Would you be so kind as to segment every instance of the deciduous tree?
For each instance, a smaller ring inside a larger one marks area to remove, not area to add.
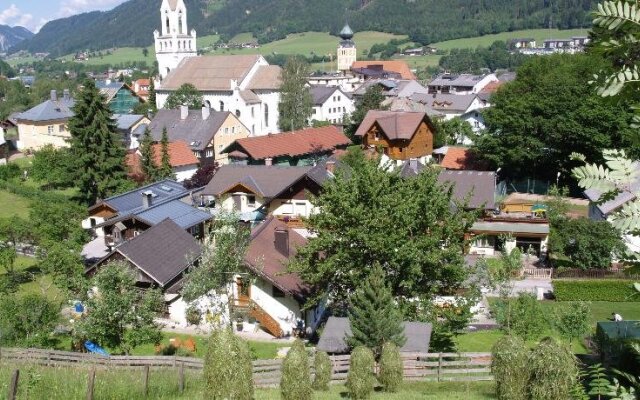
[[[282,72],[282,80],[280,102],[278,106],[279,118],[279,125],[281,130],[286,131],[298,130],[308,126],[308,121],[312,114],[313,102],[311,95],[306,85],[309,74],[309,66],[306,61],[298,57],[293,56],[288,59]]]
[[[184,105],[188,106],[191,109],[197,109],[201,108],[203,101],[202,93],[191,83],[185,83],[169,95],[165,103],[164,108],[169,109],[174,109]],[[151,96],[150,101],[151,103]]]
[[[345,132],[353,141],[355,138],[355,133],[365,117],[368,111],[373,110],[383,110],[387,108],[381,105],[385,99],[381,85],[371,85],[365,92],[361,100],[356,105],[355,111],[349,116],[349,122],[346,126]]]

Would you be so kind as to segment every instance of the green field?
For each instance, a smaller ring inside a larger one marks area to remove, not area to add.
[[[0,207],[0,218],[8,218],[13,216],[17,216],[25,218],[28,217],[30,202],[29,200],[4,190],[0,190],[0,203],[3,207]]]
[[[238,44],[257,41],[256,40],[252,33],[248,32],[244,33],[240,33],[231,38],[229,42]]]
[[[574,36],[584,36],[588,35],[589,30],[585,29],[557,30],[556,29],[532,29],[528,30],[523,30],[486,35],[478,37],[465,38],[433,43],[429,45],[440,50],[449,50],[455,48],[475,48],[479,46],[487,47],[497,40],[504,41],[515,38],[534,38],[537,42],[537,46],[541,45],[543,40],[548,39],[565,39]]]
[[[96,399],[186,399],[203,398],[203,384],[201,371],[185,370],[185,392],[180,394],[178,388],[178,374],[176,369],[151,368],[149,376],[149,397],[144,397],[144,377],[142,368],[122,369],[114,368],[108,369],[97,367],[95,377],[94,395]],[[16,367],[20,369],[19,389],[17,398],[22,399],[72,400],[86,398],[89,367],[45,367],[22,364],[0,362],[0,393],[5,394],[12,374]],[[452,382],[446,383],[408,382],[403,384],[397,393],[387,393],[376,391],[370,399],[411,400],[423,399],[432,400],[482,400],[495,399],[493,382]],[[348,397],[346,388],[342,385],[335,385],[327,392],[315,392],[312,398],[318,400],[338,400]],[[255,400],[276,400],[281,399],[280,389],[255,389]]]

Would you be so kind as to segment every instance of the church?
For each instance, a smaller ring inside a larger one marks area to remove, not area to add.
[[[187,10],[183,0],[163,0],[161,7],[161,31],[154,31],[156,57],[158,62],[160,78],[156,85],[156,104],[159,110],[163,107],[169,95],[186,83],[191,83],[202,93],[205,106],[215,111],[227,111],[235,114],[252,135],[257,136],[279,132],[278,121],[278,105],[280,100],[281,72],[280,66],[272,66],[260,55],[231,55],[197,56],[196,30],[188,31],[187,18]]]

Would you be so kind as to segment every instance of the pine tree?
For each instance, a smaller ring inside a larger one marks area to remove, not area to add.
[[[347,340],[351,347],[362,345],[371,349],[377,357],[381,354],[382,345],[386,342],[390,342],[400,347],[404,344],[406,339],[403,331],[402,316],[384,279],[384,273],[382,267],[376,263],[368,277],[352,298],[351,305],[348,313],[351,326],[352,334]]]
[[[149,94],[148,101],[149,107],[152,111],[154,113],[157,111],[156,100],[155,86],[153,76],[148,79],[150,80],[149,89]]]
[[[154,144],[149,128],[146,128],[139,146],[141,155],[140,160],[140,167],[145,177],[145,181],[150,182],[155,181],[155,179],[158,174],[158,168],[155,163],[153,144]]]
[[[162,130],[161,147],[161,163],[157,171],[157,179],[175,179],[175,175],[173,172],[172,167],[170,162],[169,147],[169,142],[168,135],[166,127]]]
[[[76,161],[76,180],[80,189],[80,196],[88,204],[94,204],[98,199],[102,199],[117,192],[126,181],[126,172],[124,164],[125,150],[116,133],[117,129],[115,122],[112,118],[112,113],[93,81],[86,81],[84,88],[80,93],[73,109],[74,115],[69,121],[71,152]]]
[[[278,108],[279,114],[279,122],[280,128],[284,131],[290,131],[300,129],[308,126],[308,120],[312,114],[313,106],[313,101],[310,93],[306,85],[306,80],[309,73],[309,66],[306,61],[298,57],[290,57],[286,63],[282,75],[281,98]]]

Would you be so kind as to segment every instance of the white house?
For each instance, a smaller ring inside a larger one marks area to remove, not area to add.
[[[156,100],[158,109],[163,108],[169,95],[186,83],[192,84],[203,94],[204,106],[215,111],[227,111],[233,113],[249,130],[252,135],[262,135],[279,132],[278,121],[278,105],[280,100],[281,68],[277,66],[271,66],[261,55],[222,55],[218,56],[202,56],[186,58],[156,86]]]
[[[341,124],[344,119],[345,115],[349,115],[354,112],[355,108],[354,102],[351,96],[338,87],[322,86],[312,86],[309,89],[313,99],[313,108],[311,120],[322,121],[326,121],[335,124]]]
[[[462,74],[441,74],[434,79],[427,85],[429,93],[458,94],[477,94],[486,86],[490,83],[499,81],[495,74],[491,73],[491,74],[482,75]]]
[[[176,68],[183,59],[197,56],[196,33],[193,29],[188,33],[187,16],[187,10],[183,0],[163,0],[160,11],[161,13],[161,31],[155,30],[154,33],[155,51],[161,78],[165,78],[169,72]]]

